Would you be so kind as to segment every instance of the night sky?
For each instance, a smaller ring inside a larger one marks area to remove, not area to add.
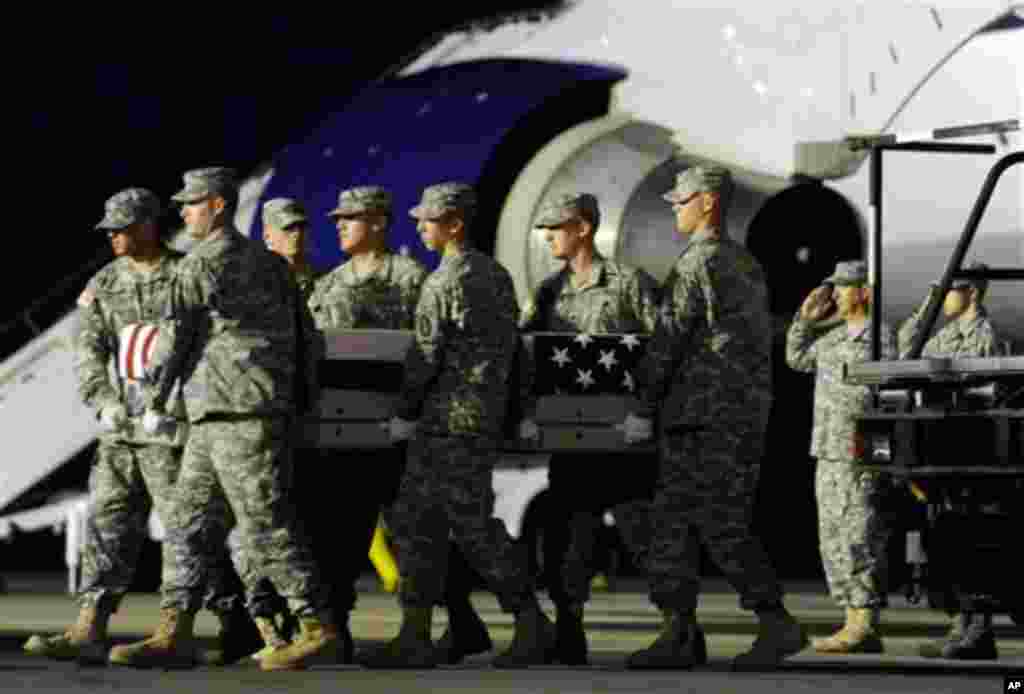
[[[300,138],[332,110],[343,108],[364,83],[379,77],[436,32],[498,12],[544,7],[552,2],[478,2],[472,15],[452,10],[449,4],[375,3],[328,15],[222,17],[122,15],[114,17],[61,15],[57,34],[47,28],[36,43],[19,48],[8,60],[25,65],[7,87],[17,93],[16,128],[8,132],[7,163],[16,174],[18,232],[7,256],[32,270],[3,272],[0,318],[8,326],[0,335],[0,346],[7,355],[25,341],[27,327],[9,323],[67,278],[72,287],[61,298],[37,309],[34,316],[43,328],[70,305],[66,297],[87,280],[69,277],[106,248],[106,239],[91,229],[102,216],[104,199],[126,186],[145,186],[166,198],[179,188],[183,171],[202,165],[230,165],[245,175],[280,148]]]

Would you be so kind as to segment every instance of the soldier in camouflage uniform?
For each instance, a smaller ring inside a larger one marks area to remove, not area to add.
[[[84,551],[82,584],[77,595],[81,608],[78,622],[64,634],[53,637],[33,636],[25,645],[26,652],[58,658],[106,659],[107,622],[131,586],[152,507],[166,526],[174,486],[179,474],[182,450],[189,424],[182,420],[161,433],[149,434],[141,428],[142,401],[146,384],[141,374],[120,372],[117,363],[122,331],[134,325],[151,322],[173,314],[172,291],[175,267],[182,256],[161,243],[158,221],[161,205],[149,189],[129,188],[114,195],[106,203],[106,214],[96,228],[109,235],[116,258],[92,278],[78,301],[81,330],[77,336],[75,366],[82,400],[97,411],[102,429],[96,460],[90,475],[91,507]],[[221,573],[222,581],[210,587],[205,605],[220,616],[223,658],[231,663],[259,646],[259,637],[245,611],[237,577]],[[176,554],[169,539],[162,544],[164,575],[177,574]],[[183,417],[181,397],[175,399],[176,415]],[[219,558],[223,565],[227,558],[226,547]]]
[[[735,658],[734,669],[768,667],[805,646],[805,633],[782,605],[782,590],[769,559],[749,528],[771,398],[771,321],[765,276],[758,262],[739,244],[730,239],[722,227],[731,185],[730,171],[719,167],[694,166],[680,173],[672,190],[663,197],[674,206],[677,230],[691,241],[676,262],[663,287],[663,305],[657,327],[635,375],[641,411],[629,415],[623,425],[627,442],[652,438],[655,412],[659,417],[661,459],[658,483],[650,513],[651,535],[647,565],[653,603],[664,612],[663,632],[651,647],[628,657],[629,668],[688,668],[707,661],[705,642],[695,618],[699,581],[699,544],[701,540],[740,596],[742,607],[756,611],[761,626],[752,650]]]
[[[417,428],[397,497],[389,518],[398,549],[403,622],[399,636],[381,648],[360,654],[358,660],[368,667],[433,667],[437,657],[430,641],[431,608],[441,599],[446,573],[449,532],[497,595],[504,610],[515,613],[515,635],[511,648],[493,660],[496,667],[521,667],[549,660],[554,628],[541,611],[530,584],[524,549],[513,542],[501,521],[493,517],[492,472],[502,437],[519,341],[517,326],[519,311],[510,275],[497,262],[465,244],[476,206],[474,189],[462,183],[442,183],[424,189],[420,204],[411,210],[427,248],[444,253],[439,268],[425,280],[416,309],[416,338],[407,355],[404,382],[398,406],[389,426],[392,440],[407,440]]]
[[[988,280],[973,280],[955,280],[943,301],[943,312],[948,321],[946,325],[926,342],[921,354],[922,358],[935,357],[963,358],[970,357],[990,357],[998,355],[998,337],[983,305],[988,288]],[[953,587],[959,606],[959,612],[953,616],[949,631],[943,639],[923,644],[918,651],[923,657],[978,660],[998,658],[992,623],[992,596],[979,593],[958,585]],[[922,322],[930,306],[939,298],[936,283],[922,304],[900,327],[898,335],[901,359],[906,357],[922,328]],[[988,269],[983,263],[972,263],[967,269],[978,270]]]
[[[557,608],[557,659],[568,665],[587,664],[587,644],[582,623],[584,604],[589,600],[591,583],[594,575],[597,534],[603,512],[614,505],[617,525],[631,551],[640,554],[634,523],[638,513],[645,514],[653,489],[657,461],[650,456],[588,455],[586,459],[586,484],[579,485],[580,455],[552,455],[549,465],[549,513],[544,526],[544,567],[549,593]],[[567,262],[563,269],[545,279],[536,292],[521,322],[522,332],[618,333],[652,333],[658,319],[658,283],[646,272],[603,257],[595,248],[594,237],[601,221],[597,200],[592,194],[563,194],[545,205],[534,226],[545,229],[553,257]],[[534,438],[539,432],[534,421],[536,403],[532,393],[532,364],[527,364],[527,377],[523,379],[521,398],[524,418],[520,426],[521,438]],[[622,469],[631,469],[631,475],[622,476]]]
[[[814,640],[815,651],[829,653],[880,653],[884,649],[879,633],[879,612],[885,604],[887,528],[878,510],[885,482],[877,473],[857,469],[856,419],[870,404],[870,388],[843,382],[843,366],[871,359],[870,291],[866,286],[868,269],[863,261],[839,262],[834,275],[806,299],[787,334],[787,362],[793,370],[816,373],[814,416],[811,455],[817,458],[816,481],[821,555],[832,598],[847,612],[844,627],[828,638]],[[883,360],[897,357],[895,335],[883,323],[881,341]],[[825,321],[834,308],[835,316]]]
[[[337,208],[328,213],[336,221],[341,249],[351,258],[321,280],[309,304],[319,329],[366,329],[413,330],[419,291],[429,272],[414,258],[393,252],[386,240],[392,217],[392,195],[381,186],[361,186],[340,191]],[[367,553],[380,512],[394,501],[406,460],[405,443],[388,452],[378,450],[344,455],[346,468],[358,471],[359,484],[350,486],[351,495],[341,507],[344,518],[338,518],[337,492],[333,487],[312,483],[307,489],[312,496],[332,495],[318,503],[314,497],[312,507],[332,508],[332,521],[324,538],[325,552],[317,554],[319,564],[332,579],[331,584],[339,592],[332,601],[346,616],[356,603],[355,583],[366,564]],[[468,594],[471,577],[458,548],[453,543],[450,549],[450,567],[444,599],[449,611],[449,627],[437,645],[439,660],[453,665],[466,657],[492,648],[485,626],[471,606]]]
[[[315,270],[308,261],[306,253],[306,245],[308,229],[308,218],[304,207],[299,201],[289,198],[275,198],[265,202],[262,207],[263,237],[268,249],[284,258],[287,262],[304,300],[308,302],[322,273]]]
[[[286,494],[289,485],[293,416],[306,411],[316,399],[315,366],[320,353],[315,348],[312,321],[284,261],[239,233],[230,223],[239,196],[233,170],[209,167],[184,174],[185,189],[176,194],[188,231],[197,241],[178,268],[175,295],[180,311],[174,320],[163,321],[153,360],[157,364],[153,392],[147,395],[143,427],[154,432],[164,425],[170,387],[180,377],[190,426],[167,535],[182,549],[180,576],[165,577],[162,588],[166,607],[155,635],[147,641],[111,649],[111,663],[158,667],[177,660],[191,648],[194,616],[204,578],[215,570],[208,549],[222,544],[233,525],[238,525],[237,552],[250,554],[238,566],[259,566],[256,576],[268,578],[300,621],[301,635],[291,644],[261,658],[262,670],[296,669],[336,643],[339,635],[330,617],[308,547],[297,536],[293,511]],[[256,587],[246,571],[246,588],[251,604]]]

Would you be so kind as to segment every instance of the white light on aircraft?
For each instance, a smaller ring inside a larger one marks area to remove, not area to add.
[[[425,115],[431,111],[431,105],[429,102],[425,102],[420,108],[417,112],[417,117],[421,117]]]
[[[759,95],[763,96],[767,93],[768,89],[767,85],[759,80],[754,82],[753,88]]]
[[[379,153],[380,149],[380,146],[376,145],[372,145],[368,148],[368,152],[369,156],[374,156]]]
[[[475,98],[478,103],[482,103],[488,100],[489,96],[488,92],[478,92]]]
[[[810,249],[805,246],[799,248],[796,252],[796,258],[798,262],[802,264],[806,264],[810,259]]]
[[[728,24],[723,28],[722,33],[724,40],[728,42],[732,42],[735,38],[737,33],[735,26],[731,24]]]
[[[333,156],[334,152],[332,147],[329,146],[325,148],[324,149],[322,153],[325,158],[330,158]]]

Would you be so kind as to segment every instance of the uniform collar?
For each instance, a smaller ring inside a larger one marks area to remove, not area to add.
[[[383,254],[383,259],[379,266],[372,272],[364,276],[360,276],[356,271],[352,258],[342,267],[342,278],[345,284],[352,286],[356,286],[370,281],[374,279],[380,279],[387,280],[391,277],[392,269],[393,253],[389,250]]]
[[[572,279],[573,273],[567,263],[564,271],[566,275],[565,288],[571,292],[581,292],[590,288],[603,285],[605,282],[608,265],[606,259],[599,253],[595,251],[592,259],[590,275],[586,283],[580,286],[573,286]]]

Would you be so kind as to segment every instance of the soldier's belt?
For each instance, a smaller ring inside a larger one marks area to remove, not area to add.
[[[412,331],[372,330],[325,331],[326,358],[320,365],[321,397],[315,416],[304,421],[305,445],[320,448],[343,449],[365,449],[388,448],[392,446],[386,430],[381,426],[390,416],[401,386],[405,356],[414,338]],[[654,445],[626,445],[622,431],[615,428],[638,403],[630,396],[602,394],[596,395],[547,395],[538,397],[535,420],[540,430],[539,442],[529,442],[510,437],[502,447],[509,451],[576,453],[612,452],[634,453],[654,450]],[[525,335],[525,347],[532,353],[534,335]]]

